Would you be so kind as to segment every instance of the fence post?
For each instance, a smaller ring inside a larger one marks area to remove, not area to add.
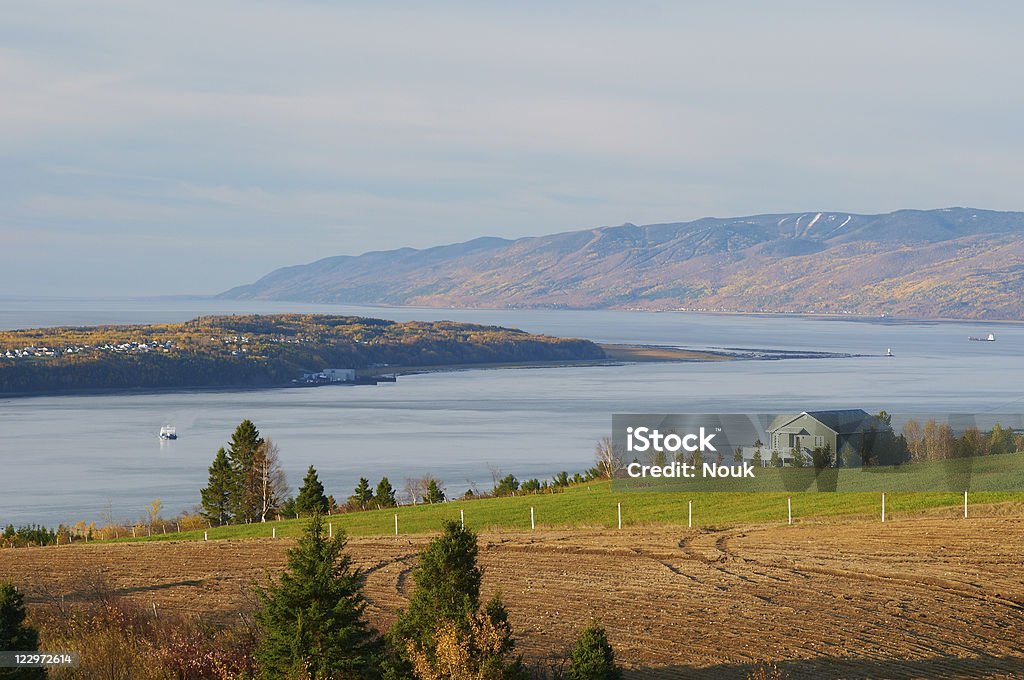
[[[532,505],[530,509],[531,523],[531,530],[535,529],[535,523],[534,508]]]
[[[619,501],[617,505],[618,519],[618,529],[622,529],[622,524],[621,501],[620,503]]]
[[[136,538],[136,528],[133,524],[132,530],[132,534],[133,538]]]
[[[688,528],[692,528],[692,500],[688,500]]]
[[[204,531],[204,541],[208,541],[208,531]]]
[[[883,491],[881,498],[881,520],[883,524],[885,521],[885,494]]]
[[[333,538],[333,523],[330,523],[329,521],[329,538]]]
[[[967,519],[968,517],[968,492],[969,491],[965,490],[964,495],[964,518]]]
[[[276,539],[276,526],[274,527],[272,527],[272,538]]]
[[[394,518],[394,524],[395,536],[399,535],[398,519],[398,515],[399,514],[395,513]]]
[[[152,607],[154,618],[154,619],[158,619],[157,606],[155,602],[152,603]]]
[[[792,526],[792,516],[791,497],[787,497],[788,515],[788,524]]]
[[[461,526],[464,530],[465,526],[464,513],[464,509],[460,509],[460,520]]]

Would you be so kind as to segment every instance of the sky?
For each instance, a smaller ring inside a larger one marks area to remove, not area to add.
[[[630,222],[640,224],[773,212],[824,210],[875,213],[898,209],[964,206],[1001,210],[1022,210],[1024,40],[1019,40],[1024,4],[1011,2],[739,2],[385,3],[296,0],[5,2],[0,17],[0,295],[105,296],[209,294],[254,280],[273,269],[340,254],[450,243],[486,235],[513,238]]]

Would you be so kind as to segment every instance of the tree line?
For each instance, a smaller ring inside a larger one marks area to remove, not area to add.
[[[297,494],[290,497],[287,481],[281,465],[279,448],[270,440],[263,438],[253,422],[247,419],[236,428],[227,447],[218,450],[209,469],[207,486],[200,490],[202,514],[213,526],[264,522],[270,519],[307,517],[315,513],[325,514],[395,507],[399,505],[398,492],[386,475],[374,487],[368,478],[361,477],[353,491],[342,505],[327,493],[315,467],[310,464]],[[503,475],[495,471],[492,489],[486,493],[472,488],[464,492],[463,499],[558,492],[572,485],[610,477],[615,467],[602,457],[602,445],[598,444],[597,465],[583,473],[558,472],[550,481],[533,478],[520,482],[513,474]],[[404,502],[433,504],[446,502],[448,498],[443,482],[430,475],[405,480]]]

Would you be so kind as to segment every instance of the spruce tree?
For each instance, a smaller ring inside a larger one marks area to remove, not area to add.
[[[431,504],[442,503],[446,500],[445,494],[438,483],[436,479],[431,479],[428,485],[426,493],[424,497],[424,501]]]
[[[395,491],[386,476],[381,479],[376,488],[373,500],[379,507],[394,507],[396,503]]]
[[[297,546],[288,552],[288,566],[280,580],[256,591],[262,607],[255,616],[262,635],[255,656],[266,678],[353,679],[378,678],[382,642],[365,617],[366,601],[362,594],[363,578],[361,571],[351,566],[351,558],[342,552],[346,541],[342,532],[333,539],[326,538],[322,516],[315,512]]]
[[[26,613],[22,596],[11,582],[2,582],[0,586],[0,651],[20,651],[33,652],[38,650],[38,632],[33,628],[25,624]],[[26,680],[46,677],[46,670],[41,668],[7,669],[0,668],[0,678]]]
[[[477,536],[457,522],[444,522],[442,535],[432,541],[420,556],[419,563],[413,573],[415,588],[407,610],[399,612],[398,619],[388,634],[392,655],[387,663],[386,678],[432,677],[484,678],[498,680],[526,680],[529,676],[519,656],[514,654],[514,641],[506,609],[497,595],[484,606],[480,605],[481,572],[477,564]]]
[[[370,487],[368,478],[360,478],[358,485],[354,488],[354,494],[349,498],[350,504],[354,505],[360,509],[365,510],[373,498],[373,493]]]
[[[202,515],[213,524],[219,526],[230,523],[231,517],[233,482],[233,473],[224,448],[222,447],[218,451],[212,464],[209,468],[209,474],[208,485],[200,491],[201,495]]]
[[[240,423],[232,435],[227,454],[232,470],[233,477],[231,511],[234,522],[239,523],[258,521],[260,517],[261,491],[261,482],[255,464],[257,452],[263,441],[258,430],[252,421],[246,419]]]
[[[592,623],[580,636],[575,643],[570,653],[570,667],[565,674],[566,680],[619,680],[622,676],[621,670],[615,665],[613,649],[608,641],[605,630],[596,623]]]
[[[314,466],[310,465],[294,504],[294,510],[297,514],[326,513],[328,509],[328,501],[324,493],[324,488],[319,479]]]
[[[442,623],[451,623],[463,632],[468,631],[469,616],[478,609],[482,574],[477,564],[477,538],[475,533],[461,526],[459,522],[445,521],[441,536],[432,540],[420,556],[419,563],[413,572],[415,588],[407,610],[401,611],[389,633],[393,646],[403,656],[408,644],[412,643],[427,651],[431,657],[436,646],[435,633]]]

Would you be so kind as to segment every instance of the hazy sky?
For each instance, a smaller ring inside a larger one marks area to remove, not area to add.
[[[121,295],[217,292],[280,267],[330,255],[453,242],[483,235],[518,237],[611,224],[690,220],[703,216],[822,209],[868,212],[961,205],[997,209],[1024,209],[1023,5],[1015,2],[701,3],[541,3],[359,3],[300,1],[10,1],[0,10],[0,295]]]

